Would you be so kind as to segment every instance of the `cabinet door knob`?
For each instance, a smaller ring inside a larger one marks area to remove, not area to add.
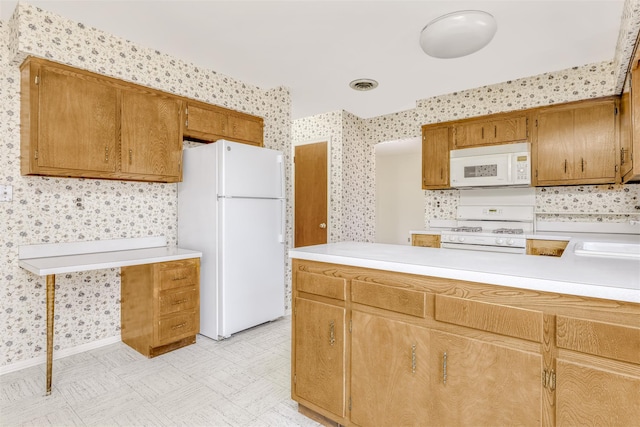
[[[326,229],[327,225],[326,227],[326,223],[322,223],[318,226],[321,227],[319,228]]]

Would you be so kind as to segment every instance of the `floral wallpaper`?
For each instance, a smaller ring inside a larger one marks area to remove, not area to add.
[[[290,189],[291,98],[288,89],[280,87],[266,91],[153,50],[72,21],[24,3],[19,3],[11,20],[0,25],[0,184],[13,186],[13,201],[0,203],[0,363],[0,367],[44,355],[46,344],[46,306],[44,277],[36,276],[18,267],[18,246],[25,244],[49,243],[165,235],[170,245],[177,245],[177,184],[147,183],[84,179],[20,176],[20,80],[19,65],[30,54],[150,87],[263,117],[265,121],[265,146],[283,151],[287,160],[286,186]],[[120,280],[118,268],[59,276],[56,287],[55,330],[55,349],[69,348],[120,334]],[[292,211],[288,205],[287,221],[289,242],[291,237]],[[289,302],[291,292],[288,279],[286,295]]]
[[[267,91],[183,61],[20,2],[11,20],[0,24],[0,184],[13,186],[13,202],[0,202],[0,367],[43,355],[45,344],[45,303],[44,280],[19,268],[17,260],[18,246],[25,244],[165,235],[172,246],[177,243],[176,184],[142,183],[69,178],[25,177],[20,175],[19,66],[26,56],[33,55],[177,94],[265,117],[265,146],[283,151],[286,159],[286,188],[291,191],[291,145],[310,140],[326,139],[330,142],[331,156],[329,241],[349,240],[372,241],[375,237],[375,159],[373,147],[379,142],[419,136],[423,124],[620,93],[640,23],[640,0],[626,0],[618,44],[613,61],[578,66],[569,69],[417,101],[414,109],[363,120],[343,110],[291,121],[291,96],[287,88],[275,88]],[[67,348],[119,335],[120,277],[116,269],[65,275],[57,282],[55,349]],[[620,186],[584,186],[537,188],[537,209],[564,220],[585,220],[575,212],[635,212],[639,205],[640,184]],[[425,191],[425,218],[449,219],[456,216],[458,190]],[[292,242],[293,213],[289,202],[287,213],[287,241]],[[595,221],[618,221],[618,215],[601,215],[590,218]],[[290,271],[288,267],[286,296],[290,302]],[[563,210],[571,210],[571,214],[558,214]]]
[[[628,62],[640,27],[640,0],[629,0],[625,2],[619,40],[613,60],[595,64],[581,65],[568,69],[416,101],[414,109],[363,120],[343,111],[343,116],[350,116],[341,129],[331,129],[331,135],[339,135],[342,140],[346,132],[354,137],[348,141],[343,140],[345,154],[342,160],[343,178],[342,193],[334,191],[331,198],[343,198],[345,213],[343,239],[348,240],[375,241],[375,196],[369,197],[375,186],[375,168],[374,145],[381,142],[421,136],[421,125],[496,113],[619,94],[622,90]],[[634,213],[638,204],[640,184],[629,184],[620,189],[597,186],[556,187],[536,190],[537,208],[561,212],[566,204],[596,213],[595,215],[570,215],[555,214],[544,217],[567,221],[626,221],[626,215],[600,215],[601,212]],[[454,219],[457,211],[458,190],[434,190],[425,192],[425,227],[430,219]],[[314,138],[318,125],[313,117],[293,121],[293,128],[308,139]]]

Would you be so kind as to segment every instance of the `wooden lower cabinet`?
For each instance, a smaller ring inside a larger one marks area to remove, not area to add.
[[[425,425],[431,418],[431,399],[429,387],[429,354],[430,350],[428,330],[410,324],[352,310],[351,353],[351,422],[361,426],[416,426]]]
[[[343,307],[303,298],[295,298],[295,307],[294,344],[292,361],[293,371],[293,382],[292,393],[294,397],[308,402],[341,418],[345,416],[345,335],[346,313]]]
[[[592,364],[561,359],[556,361],[556,395],[557,407],[556,418],[558,426],[635,426],[640,425],[640,375],[617,372],[611,369],[607,365],[597,361]]]
[[[419,246],[424,247],[439,248],[441,243],[441,239],[440,235],[432,234],[412,234],[411,238],[411,242],[412,246]]]
[[[639,426],[640,413],[640,304],[505,287],[478,283],[293,259],[294,311],[292,345],[292,399],[300,403],[300,411],[326,425],[367,426],[503,426],[509,425],[566,426],[584,425],[603,426]]]
[[[526,239],[526,255],[561,257],[566,247],[569,241],[557,240]]]
[[[437,331],[431,331],[430,364],[433,370],[431,391],[433,410],[430,415],[428,425],[467,426],[510,425],[541,426],[542,414],[542,387],[541,376],[542,358],[541,354],[502,346],[490,342]]]
[[[147,357],[153,357],[193,343],[199,330],[199,258],[133,266],[121,267],[121,337],[123,342]]]

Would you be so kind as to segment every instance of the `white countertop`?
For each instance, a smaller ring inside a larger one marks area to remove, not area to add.
[[[446,278],[535,290],[640,303],[640,260],[576,256],[573,251],[576,244],[585,241],[601,241],[627,243],[640,243],[640,235],[597,235],[591,234],[579,236],[572,232],[569,243],[561,257],[550,257],[490,252],[371,243],[345,242],[289,249],[289,257],[294,258],[429,276]]]
[[[19,261],[19,266],[39,276],[54,274],[123,267],[127,266],[172,261],[193,258],[201,258],[201,252],[173,247],[158,247],[152,248],[83,254],[39,258],[23,259]]]
[[[85,271],[180,260],[192,258],[202,258],[202,252],[168,246],[164,236],[152,236],[150,237],[74,242],[26,245],[19,247],[19,266],[33,273],[41,276],[55,274]]]

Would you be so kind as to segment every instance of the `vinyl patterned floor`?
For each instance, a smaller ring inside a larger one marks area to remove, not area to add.
[[[123,343],[118,343],[54,361],[52,394],[45,397],[45,365],[38,366],[0,376],[0,426],[275,426],[318,426],[319,424],[297,413],[297,404],[290,399],[290,316],[236,334],[227,340],[215,341],[199,335],[195,344],[149,360]]]

